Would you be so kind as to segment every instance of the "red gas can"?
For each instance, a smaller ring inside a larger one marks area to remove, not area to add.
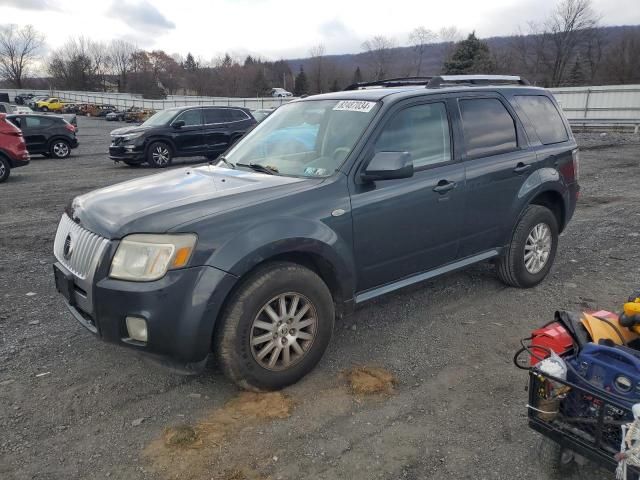
[[[573,348],[573,342],[571,334],[564,326],[557,322],[554,322],[532,332],[531,350],[533,354],[530,358],[530,365],[532,366],[548,356],[550,350],[561,356]]]

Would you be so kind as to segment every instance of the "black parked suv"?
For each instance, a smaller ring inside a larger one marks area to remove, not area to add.
[[[201,107],[178,107],[160,111],[138,126],[120,128],[111,132],[111,144],[108,157],[117,162],[121,161],[128,165],[137,165],[146,161],[152,167],[161,168],[169,166],[174,157],[205,156],[210,159],[215,159],[257,123],[248,109],[237,107],[224,107],[205,106]]]
[[[518,77],[449,76],[433,78],[428,85],[399,80],[355,86],[352,90],[309,97],[284,104],[236,144],[216,165],[180,169],[115,185],[75,198],[62,217],[55,240],[55,280],[74,317],[100,338],[195,369],[213,352],[230,378],[247,389],[275,389],[293,383],[311,370],[322,357],[332,334],[334,318],[351,312],[356,305],[406,286],[489,259],[496,263],[498,275],[508,286],[533,287],[546,277],[554,261],[559,235],[573,215],[578,193],[578,153],[572,131],[552,95],[544,89],[530,87]]]
[[[21,129],[30,155],[41,154],[48,157],[59,158],[65,158],[69,156],[72,150],[78,147],[78,141],[76,135],[76,127],[68,122],[63,118],[51,115],[33,114],[15,114],[6,116],[8,120]]]

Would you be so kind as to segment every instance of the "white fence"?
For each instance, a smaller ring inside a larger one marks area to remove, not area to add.
[[[144,99],[141,95],[126,93],[92,92],[47,90],[28,90],[2,89],[0,92],[7,92],[11,101],[21,93],[32,93],[38,95],[46,95],[59,98],[69,103],[83,103],[112,105],[123,108],[134,107],[140,107],[145,109],[160,110],[172,107],[194,105],[212,105],[239,106],[254,109],[266,109],[275,108],[291,100],[292,97],[281,98],[273,97],[240,98],[230,97],[215,97],[170,95],[165,100],[156,100]]]
[[[555,88],[551,90],[567,116],[570,120],[593,119],[624,120],[640,120],[640,85],[618,85],[612,86],[568,87]]]
[[[565,87],[551,89],[570,120],[588,119],[629,120],[640,120],[640,85],[619,85],[615,86]],[[291,98],[242,98],[220,97],[170,96],[164,100],[152,100],[144,99],[139,95],[123,93],[85,92],[50,90],[52,91],[16,90],[0,90],[0,92],[8,92],[11,100],[20,92],[55,96],[72,103],[109,104],[124,108],[133,106],[157,110],[175,106],[198,105],[216,105],[241,106],[253,109],[274,108],[293,99]]]

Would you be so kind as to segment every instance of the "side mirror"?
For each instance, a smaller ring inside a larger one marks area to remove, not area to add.
[[[397,179],[408,178],[412,177],[414,173],[413,165],[410,152],[378,152],[369,163],[365,170],[361,175],[362,180],[369,181]]]
[[[178,129],[183,128],[181,127],[185,126],[185,121],[183,120],[180,120],[173,122],[172,125],[173,128]]]

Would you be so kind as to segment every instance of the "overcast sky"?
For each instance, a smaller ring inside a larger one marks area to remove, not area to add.
[[[192,52],[196,57],[209,60],[227,51],[239,57],[250,53],[273,59],[307,56],[310,47],[323,42],[327,54],[356,53],[364,40],[374,35],[384,35],[395,38],[399,45],[407,43],[408,32],[419,25],[434,30],[453,25],[466,34],[474,29],[479,37],[510,35],[530,21],[540,20],[554,8],[557,0],[455,0],[451,1],[417,0],[371,1],[349,0],[167,0],[0,0],[0,23],[31,24],[46,35],[48,48],[57,48],[70,36],[84,35],[94,40],[126,39],[145,49],[162,49],[171,54]],[[594,8],[602,14],[602,23],[609,25],[640,24],[640,0],[594,0]]]

